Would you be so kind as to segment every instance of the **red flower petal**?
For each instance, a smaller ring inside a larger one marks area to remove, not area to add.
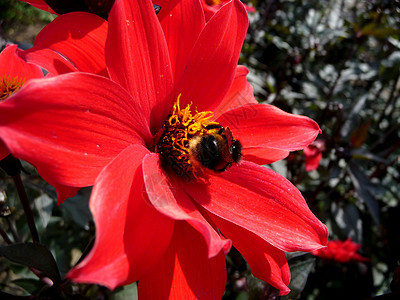
[[[56,189],[58,204],[62,204],[65,200],[76,195],[80,188],[73,187],[60,184],[59,184],[51,179],[49,179],[46,181]]]
[[[204,10],[205,16],[208,23],[209,18],[210,20],[222,5],[218,5],[212,6],[213,5],[208,5],[205,0],[201,0],[201,3]]]
[[[303,149],[305,156],[305,167],[306,171],[312,171],[317,169],[322,158],[322,154],[321,150],[316,147],[311,147],[309,146]]]
[[[232,239],[234,247],[243,255],[250,267],[253,275],[267,282],[281,291],[280,295],[288,294],[290,290],[287,286],[290,281],[290,272],[285,253],[266,242],[256,235],[238,226],[223,219],[210,214],[211,217],[225,236]]]
[[[89,186],[93,184],[96,177],[103,167],[121,151],[130,144],[134,143],[143,144],[144,140],[150,141],[151,137],[143,117],[135,101],[119,86],[106,78],[85,73],[70,73],[46,79],[30,81],[25,87],[0,104],[0,136],[13,154],[17,157],[32,163],[37,167],[40,173],[47,181],[64,185],[78,187]]]
[[[361,248],[361,244],[354,243],[349,237],[346,241],[332,240],[328,242],[327,247],[323,248],[317,250],[312,252],[313,255],[320,257],[324,259],[332,259],[342,263],[350,262],[351,260],[358,261],[369,261],[369,258],[364,257],[356,252]]]
[[[23,50],[18,49],[16,45],[7,45],[5,49],[0,53],[0,81],[6,76],[9,78],[19,77],[17,78],[28,80],[34,78],[39,78],[43,77],[43,73],[41,69],[37,66],[33,64],[28,63],[19,57],[18,53]]]
[[[218,107],[214,112],[214,117],[217,118],[226,111],[231,110],[249,103],[257,104],[258,103],[254,96],[253,88],[247,80],[247,75],[249,71],[246,67],[238,65],[236,71],[233,83],[231,87]]]
[[[217,4],[208,4],[210,1],[207,4],[207,1],[203,0],[201,0],[201,3],[203,7],[205,13],[206,19],[206,21],[213,17],[213,16],[221,7],[222,6],[230,0],[215,1],[214,3],[219,3]],[[244,6],[247,12],[256,12],[256,10],[254,7],[246,5],[247,4],[242,3]],[[213,2],[212,0],[211,3]]]
[[[36,37],[33,48],[26,51],[30,61],[35,62],[43,61],[40,56],[42,52],[40,50],[48,48],[68,59],[79,71],[97,74],[108,77],[108,75],[105,64],[105,57],[104,50],[108,27],[108,22],[94,14],[83,12],[74,12],[59,16],[44,28]],[[52,60],[47,68],[51,70],[58,67],[55,65],[51,68],[51,62],[56,65],[59,60]]]
[[[25,51],[20,51],[19,56],[28,62],[33,63],[45,69],[49,73],[45,76],[48,77],[57,75],[72,72],[78,72],[79,70],[69,61],[64,57],[58,53],[50,49],[46,48],[40,49],[36,48],[32,48]]]
[[[77,282],[102,284],[113,290],[117,286],[128,284],[137,280],[149,272],[157,265],[167,249],[172,237],[174,221],[156,211],[147,201],[143,192],[143,179],[141,169],[142,158],[148,153],[147,149],[139,145],[131,145],[123,151],[108,165],[102,171],[96,180],[90,200],[90,208],[96,223],[96,241],[90,253],[79,265],[69,272],[67,277]]]
[[[327,229],[313,214],[309,209],[304,199],[298,190],[285,178],[271,170],[243,160],[239,165],[233,166],[218,176],[210,176],[205,184],[195,183],[189,183],[184,186],[186,192],[209,212],[248,230],[259,236],[267,242],[283,251],[311,251],[322,247],[327,242]]]
[[[28,63],[19,57],[18,54],[22,51],[16,47],[18,46],[9,44],[0,54],[0,80],[14,80],[17,76],[17,80],[25,80],[24,83],[30,79],[36,78],[40,78],[44,76],[42,70],[37,66],[33,64]],[[10,154],[9,150],[4,143],[0,139],[0,160],[4,159],[4,158]]]
[[[53,14],[55,14],[55,13],[47,4],[44,0],[30,0],[24,1],[26,0],[19,0],[25,2],[35,7],[45,11],[49,12]]]
[[[199,232],[201,233],[207,244],[210,258],[215,256],[223,250],[227,253],[232,243],[228,240],[223,240],[204,218],[193,203],[184,192],[177,181],[167,177],[163,170],[160,167],[159,154],[148,154],[143,161],[143,167],[144,181],[148,197],[150,202],[158,211],[175,220],[185,220]]]
[[[205,25],[205,21],[203,11],[199,1],[180,1],[170,12],[169,14],[162,19],[161,23],[168,46],[171,63],[171,67],[173,71],[175,80],[179,80],[182,74],[191,51],[200,33]],[[163,10],[164,10],[164,3],[159,3]]]
[[[222,125],[231,129],[235,138],[240,140],[244,148],[242,153],[246,157],[248,154],[256,157],[256,161],[273,162],[277,158],[281,159],[287,156],[290,151],[298,150],[302,149],[312,142],[320,132],[320,130],[316,122],[304,116],[296,115],[287,113],[271,105],[252,104],[248,104],[223,113],[217,120]],[[266,148],[265,154],[255,149]],[[249,153],[247,153],[247,148],[251,148]]]
[[[169,15],[176,5],[177,5],[182,1],[180,0],[153,0],[153,3],[161,7],[161,9],[157,15],[158,18],[160,22],[163,22],[164,18],[169,16]]]
[[[10,153],[5,145],[2,141],[1,139],[0,141],[0,160],[1,160],[8,156]]]
[[[198,232],[184,222],[181,221],[176,224],[172,241],[164,257],[154,271],[146,276],[140,279],[138,287],[139,299],[183,299],[187,300],[194,299],[221,299],[225,289],[226,280],[225,259],[221,251],[217,257],[209,259],[207,255],[207,249],[203,239]]]
[[[192,102],[197,106],[198,111],[214,111],[221,102],[231,86],[234,78],[239,56],[247,30],[248,24],[248,20],[246,12],[242,4],[238,0],[234,0],[223,6],[205,26],[192,50],[183,75],[177,86],[177,93],[182,93],[181,102],[182,107],[186,104]]]
[[[153,132],[159,130],[170,111],[173,99],[169,96],[173,87],[171,66],[167,47],[161,26],[155,14],[151,1],[139,1],[117,0],[112,9],[109,16],[109,32],[106,45],[106,60],[111,78],[126,88],[141,106]]]
[[[243,146],[242,153],[243,160],[250,161],[256,163],[260,165],[269,164],[280,160],[285,158],[289,155],[289,151],[283,150],[264,148],[266,147],[249,147]]]

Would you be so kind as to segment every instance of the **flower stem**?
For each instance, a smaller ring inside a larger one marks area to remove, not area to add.
[[[12,177],[14,181],[19,197],[25,213],[25,215],[27,222],[32,238],[33,242],[39,242],[39,236],[35,225],[32,211],[29,202],[26,192],[21,179],[21,178],[20,174],[12,176]]]
[[[4,240],[8,245],[12,244],[12,242],[6,232],[0,227],[0,234]]]
[[[89,242],[89,243],[83,251],[82,255],[81,256],[78,261],[77,261],[75,265],[77,265],[86,257],[93,247],[95,239],[96,238],[92,238]]]
[[[9,217],[6,217],[5,219],[7,223],[7,224],[12,236],[13,236],[14,242],[20,242],[20,238],[14,226]]]

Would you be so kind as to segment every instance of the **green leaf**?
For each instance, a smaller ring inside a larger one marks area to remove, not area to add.
[[[375,222],[379,225],[380,221],[380,217],[379,216],[380,212],[379,205],[373,193],[377,189],[374,185],[369,179],[366,174],[362,172],[356,163],[352,162],[349,165],[349,170],[350,176],[357,193],[358,198],[361,202],[365,203],[370,212],[372,217]]]
[[[315,258],[313,257],[302,261],[297,261],[296,263],[290,264],[291,276],[291,280],[289,286],[291,292],[287,295],[282,297],[282,299],[297,299],[301,294],[306,284],[309,275],[315,263]]]
[[[395,28],[389,27],[383,27],[376,23],[370,23],[363,27],[359,33],[360,35],[365,36],[373,36],[377,38],[387,38],[387,37],[395,35],[399,33],[399,30]]]
[[[391,162],[386,159],[380,157],[370,152],[366,149],[362,148],[357,148],[359,149],[353,149],[351,152],[352,158],[356,159],[360,159],[373,161],[379,163],[388,164]]]
[[[345,122],[341,129],[341,136],[344,137],[350,137],[352,130],[355,126],[355,124],[359,117],[362,110],[363,110],[368,99],[368,94],[361,95],[354,105]]]
[[[361,243],[362,241],[362,221],[359,213],[356,207],[352,202],[348,204],[343,207],[340,205],[335,204],[337,203],[332,203],[332,213],[335,219],[336,224],[346,237],[351,237],[354,242]]]
[[[49,222],[52,215],[53,203],[54,203],[53,199],[46,194],[42,194],[41,196],[37,197],[34,201],[37,210],[39,214],[43,229],[44,228],[46,228]]]
[[[277,299],[273,297],[277,297],[279,293],[279,290],[278,290],[267,283],[258,278],[254,277],[251,273],[246,276],[246,281],[248,289],[248,298],[251,299]]]
[[[357,148],[361,147],[365,142],[368,135],[368,132],[370,128],[371,124],[371,120],[369,120],[357,128],[351,133],[350,140],[354,147]]]
[[[69,199],[61,204],[60,207],[66,214],[69,217],[77,224],[87,230],[89,229],[89,222],[93,220],[91,213],[89,209],[89,201],[91,190],[90,188],[84,188],[79,191],[77,195]]]
[[[118,290],[114,292],[111,298],[113,300],[122,300],[127,299],[136,300],[138,299],[138,295],[137,286],[136,282],[129,285],[127,285],[121,288],[121,290]]]
[[[36,279],[30,278],[20,278],[22,279],[17,279],[12,281],[12,283],[17,285],[22,288],[30,294],[36,294],[46,285],[41,281]]]
[[[51,253],[47,247],[41,244],[37,243],[18,243],[11,245],[0,247],[0,255],[3,256],[12,262],[36,269],[51,279],[56,283],[61,282],[61,277],[56,263]]]

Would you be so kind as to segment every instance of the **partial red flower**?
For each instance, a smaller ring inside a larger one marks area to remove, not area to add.
[[[248,23],[246,11],[240,1],[234,0],[219,9],[211,20],[206,23],[200,1],[181,0],[167,13],[155,15],[151,1],[117,0],[110,13],[105,55],[109,78],[78,72],[35,81],[0,105],[0,135],[16,156],[34,164],[44,178],[61,186],[80,187],[94,185],[90,201],[90,208],[96,223],[96,241],[89,255],[67,275],[76,282],[97,283],[112,288],[139,280],[139,297],[153,299],[178,298],[187,299],[220,299],[224,292],[226,276],[224,255],[233,243],[250,265],[253,274],[287,294],[290,274],[284,251],[311,251],[326,245],[327,229],[311,212],[299,191],[282,176],[255,163],[269,163],[286,157],[290,151],[302,149],[314,140],[320,131],[318,125],[308,118],[286,113],[273,106],[257,104],[246,78],[247,70],[237,64]],[[216,155],[207,160],[199,152],[208,153],[204,146],[219,147]],[[240,140],[243,159],[239,162],[239,144]],[[169,1],[165,0],[161,7],[168,7]]]
[[[63,14],[80,11],[93,13],[106,18],[115,0],[71,0],[67,1],[63,0],[52,0],[48,1],[40,0],[19,0],[25,2],[26,2],[35,7],[54,14]]]
[[[42,67],[47,73],[46,77],[49,77],[70,72],[88,72],[108,77],[105,62],[104,48],[108,29],[108,22],[97,16],[89,13],[81,12],[76,12],[60,16],[43,28],[36,38],[33,47],[27,50],[18,50],[16,45],[10,46],[3,51],[0,55],[0,72],[1,100],[9,95],[11,90],[20,87],[21,83],[25,83],[29,79],[43,77],[43,72],[38,66]],[[56,187],[60,199],[63,199],[74,196],[78,189],[60,185],[50,177],[48,182]],[[0,139],[0,160],[10,154],[8,150]]]
[[[228,0],[201,0],[202,5],[204,10],[205,16],[207,21],[216,13],[218,9],[219,9],[228,2],[230,1]],[[243,4],[245,7],[247,11],[251,13],[256,12],[256,9],[252,6],[248,6],[250,5]]]
[[[110,11],[115,1],[116,0],[72,0],[68,1],[62,0],[52,0],[48,1],[40,0],[19,0],[30,4],[35,7],[51,13],[60,15],[72,12],[89,12],[97,15],[107,20]],[[176,1],[180,0],[171,0],[168,5],[174,6]],[[159,7],[155,6],[155,10],[159,12]]]
[[[303,150],[305,157],[305,168],[307,172],[310,171],[316,170],[318,167],[323,155],[323,152],[326,150],[325,141],[321,139],[317,139],[312,143],[305,148]]]
[[[33,47],[18,54],[26,61],[39,65],[48,72],[47,76],[52,76],[72,72],[86,72],[109,77],[106,69],[104,49],[108,30],[108,22],[94,14],[83,12],[73,12],[59,16],[40,31],[35,40]]]
[[[332,240],[328,242],[327,247],[323,248],[317,250],[312,252],[312,254],[321,258],[330,260],[334,260],[339,262],[344,263],[352,261],[369,261],[369,258],[364,257],[357,253],[361,246],[361,245],[354,242],[350,238],[345,241],[336,240]]]
[[[44,0],[19,0],[19,1],[25,2],[35,7],[45,11],[49,12],[53,14],[55,14],[55,13],[48,5]]]
[[[23,50],[18,49],[17,45],[13,45],[9,44],[0,54],[0,102],[4,100],[21,88],[26,82],[33,78],[39,78],[43,77],[43,73],[39,66],[29,63],[28,63],[19,57],[18,53]],[[10,154],[6,147],[0,139],[0,160],[4,159],[4,158]]]

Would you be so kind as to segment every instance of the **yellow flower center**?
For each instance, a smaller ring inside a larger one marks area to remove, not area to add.
[[[8,75],[4,75],[3,79],[0,79],[0,101],[1,101],[5,99],[10,95],[15,92],[24,84],[25,80],[24,78],[18,78],[18,76],[11,78]]]
[[[163,164],[174,171],[179,175],[187,177],[189,179],[197,179],[203,172],[205,168],[218,172],[223,171],[233,163],[239,162],[241,155],[241,146],[239,141],[233,139],[232,135],[229,128],[224,128],[217,122],[211,120],[214,114],[210,111],[198,112],[196,108],[193,115],[191,109],[192,104],[188,104],[184,109],[181,109],[179,102],[181,95],[179,95],[171,113],[163,126],[163,132],[156,146],[156,151],[161,155]]]
[[[222,1],[220,0],[206,0],[206,3],[211,6],[217,5],[221,4]]]

